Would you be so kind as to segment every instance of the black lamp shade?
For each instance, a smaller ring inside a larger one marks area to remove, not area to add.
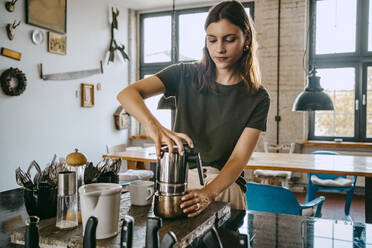
[[[305,111],[326,110],[335,110],[331,99],[323,90],[320,85],[320,77],[317,77],[314,70],[310,75],[308,79],[308,83],[304,91],[297,96],[293,105],[293,111]]]

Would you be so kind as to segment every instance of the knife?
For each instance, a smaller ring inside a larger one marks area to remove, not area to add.
[[[160,240],[158,231],[162,225],[162,219],[156,216],[149,216],[147,220],[146,232],[145,247],[146,248],[160,248]]]
[[[133,217],[129,216],[130,215],[125,215],[123,221],[121,229],[121,238],[120,247],[123,248],[132,248],[133,240],[133,231],[134,221]]]
[[[161,241],[160,248],[172,248],[173,246],[177,241],[176,235],[171,231],[168,231],[163,237]]]
[[[95,248],[96,246],[96,232],[98,221],[98,219],[94,216],[90,216],[86,223],[84,235],[83,240],[83,248]]]

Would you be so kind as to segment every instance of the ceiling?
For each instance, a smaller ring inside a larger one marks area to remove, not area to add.
[[[142,11],[146,11],[166,9],[171,9],[173,4],[173,0],[124,0],[120,3],[125,7]],[[175,3],[176,9],[178,8],[206,6],[206,5],[210,6],[220,1],[216,0],[175,0]]]

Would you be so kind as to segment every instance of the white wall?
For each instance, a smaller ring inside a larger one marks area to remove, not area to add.
[[[128,33],[128,9],[119,5],[119,1],[111,0],[79,0],[67,1],[67,56],[48,53],[46,38],[40,45],[34,45],[31,40],[31,34],[34,29],[41,30],[47,39],[47,30],[26,24],[25,15],[25,1],[17,1],[15,10],[12,14],[4,9],[5,0],[0,2],[0,46],[21,52],[22,56],[21,62],[0,55],[0,73],[11,67],[16,67],[23,71],[27,78],[27,88],[21,96],[7,96],[0,89],[0,192],[17,187],[15,179],[15,169],[19,166],[25,170],[33,159],[43,166],[52,159],[53,153],[63,158],[76,147],[87,156],[88,160],[97,163],[105,151],[105,144],[114,144],[125,143],[128,138],[127,130],[119,131],[114,130],[113,115],[118,105],[116,94],[128,84],[128,62],[123,63],[117,60],[109,65],[104,64],[104,73],[83,79],[63,81],[44,81],[39,78],[39,63],[43,63],[44,74],[99,68],[99,61],[103,59],[109,45],[110,38],[109,7],[114,6],[121,10],[118,18],[120,30],[116,32],[116,39],[127,47]],[[95,106],[91,108],[80,108],[80,97],[75,97],[75,91],[80,91],[80,85],[82,83],[101,83],[102,91],[95,90]],[[11,42],[6,36],[5,25],[15,19],[22,20],[21,25],[17,27],[15,38]]]

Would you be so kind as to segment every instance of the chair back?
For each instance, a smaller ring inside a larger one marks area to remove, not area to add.
[[[266,141],[264,141],[264,150],[266,153],[273,152],[283,152],[290,153],[290,154],[294,153],[295,147],[295,143],[286,144],[282,145],[276,144],[271,144]]]
[[[106,145],[107,153],[110,154],[118,154],[116,153],[122,152],[126,150],[126,145],[124,144],[120,144],[118,145],[110,146]]]
[[[247,200],[248,210],[262,211],[266,212],[288,214],[297,215],[301,215],[302,211],[300,206],[294,194],[289,189],[279,186],[266,185],[253,183],[246,183],[247,187],[246,196]]]
[[[348,177],[345,175],[341,175],[325,174],[309,173],[310,177],[312,175],[316,175],[318,178],[323,179],[329,179],[334,180],[340,177],[344,178]],[[310,154],[319,155],[341,155],[337,152],[331,151],[315,151]]]

